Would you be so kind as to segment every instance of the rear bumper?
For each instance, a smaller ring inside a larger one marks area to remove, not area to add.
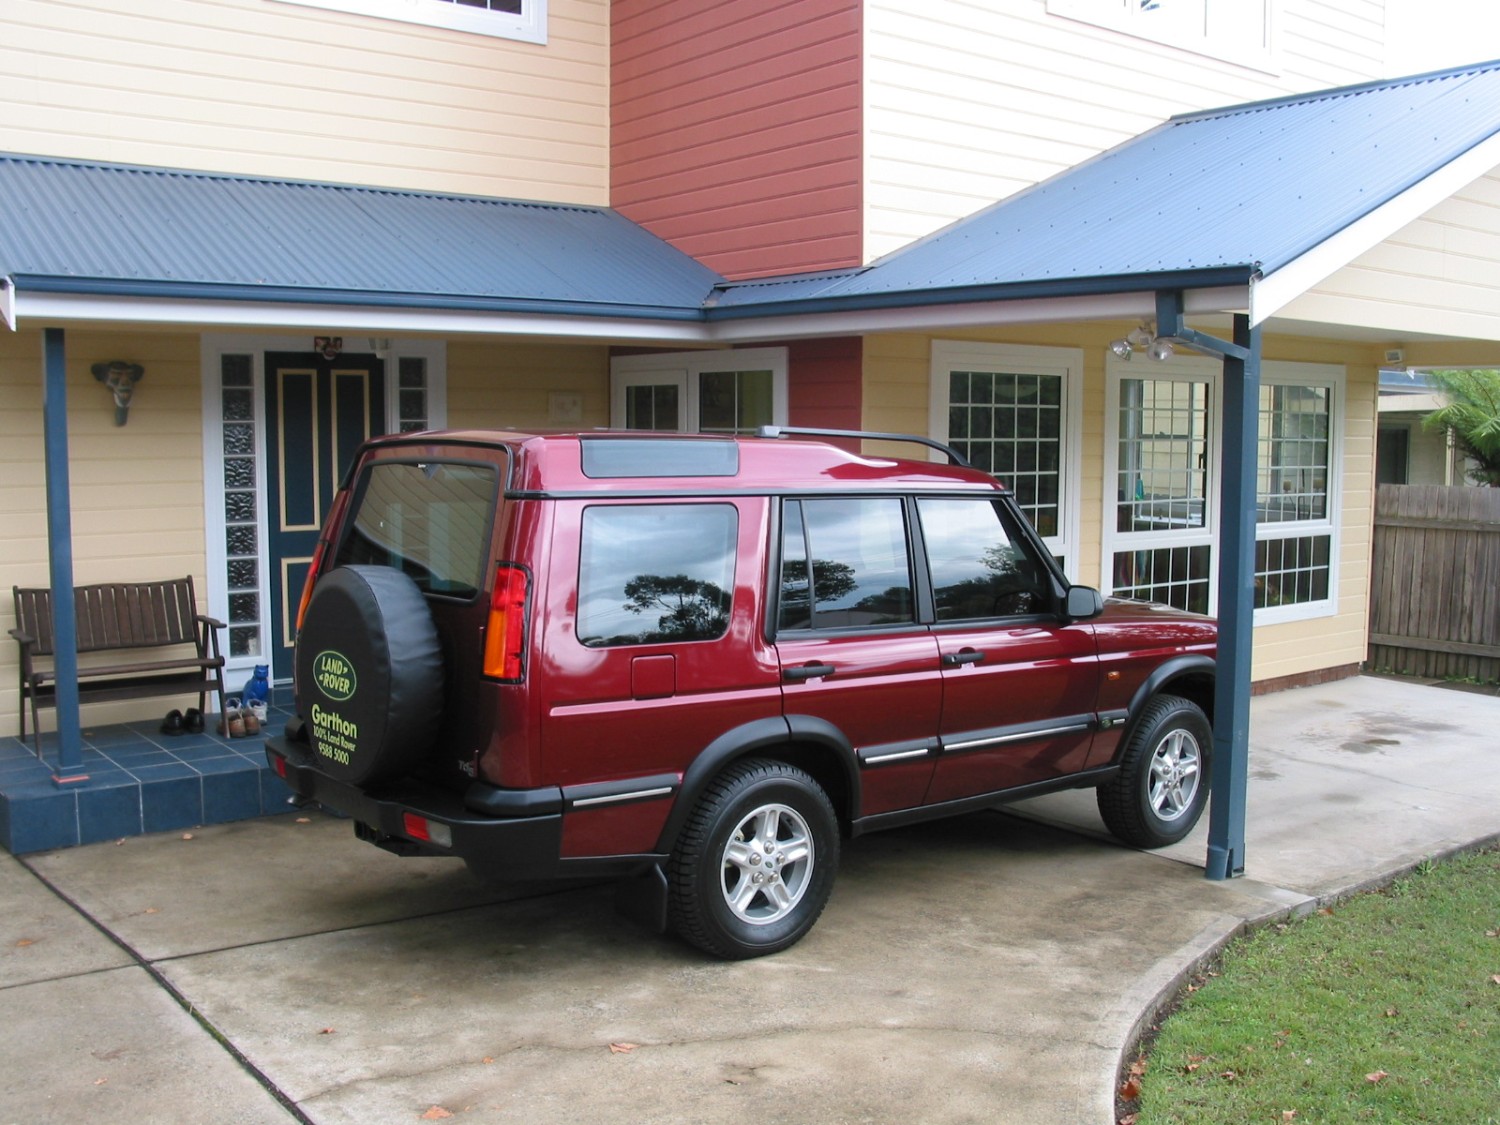
[[[387,785],[376,795],[318,771],[310,747],[284,736],[273,736],[265,741],[268,762],[295,795],[352,817],[358,837],[400,855],[447,856],[462,859],[479,877],[497,881],[520,881],[629,875],[660,861],[661,856],[627,855],[573,860],[561,858],[562,806],[560,790],[501,790],[475,782],[469,793],[453,793],[411,778]],[[448,847],[414,837],[407,829],[408,815],[446,827],[453,843]],[[474,808],[515,810],[521,815],[492,815]]]

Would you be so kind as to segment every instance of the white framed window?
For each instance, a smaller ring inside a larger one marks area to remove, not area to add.
[[[1180,355],[1165,363],[1128,362],[1108,357],[1105,425],[1107,490],[1103,529],[1105,589],[1112,594],[1168,604],[1196,612],[1215,613],[1221,449],[1220,360]],[[1336,613],[1344,373],[1342,367],[1273,361],[1263,364],[1257,423],[1255,624],[1263,625]]]
[[[281,2],[415,24],[540,44],[547,43],[547,0],[277,0]]]
[[[1136,37],[1263,70],[1271,70],[1274,64],[1274,34],[1280,0],[1046,0],[1048,12]]]
[[[787,425],[787,349],[775,347],[621,356],[611,360],[611,424],[615,428],[747,435],[763,425]]]
[[[1344,396],[1344,368],[1330,365],[1270,363],[1263,370],[1258,423],[1257,516],[1254,606],[1258,625],[1336,613]]]
[[[1075,349],[937,340],[932,343],[929,410],[929,435],[952,446],[975,467],[992,474],[1012,489],[1019,505],[1069,575],[1076,573],[1080,519],[1082,351]]]
[[[1130,362],[1110,355],[1106,361],[1104,552],[1102,571],[1104,589],[1115,595],[1162,603],[1199,613],[1215,613],[1214,562],[1218,530],[1219,384],[1222,364],[1212,359],[1178,356],[1167,362]]]

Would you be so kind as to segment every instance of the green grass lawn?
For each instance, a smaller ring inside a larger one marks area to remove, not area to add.
[[[1261,1122],[1492,1125],[1500,1121],[1500,853],[1490,851],[1425,865],[1383,891],[1363,894],[1307,918],[1262,929],[1229,946],[1216,969],[1199,977],[1135,1070],[1142,1070],[1136,1125]]]

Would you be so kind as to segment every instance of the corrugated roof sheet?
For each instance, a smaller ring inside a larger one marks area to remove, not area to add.
[[[11,156],[0,157],[0,275],[164,283],[320,293],[420,297],[439,304],[517,302],[660,313],[696,314],[718,275],[612,210]]]
[[[858,302],[877,296],[1041,285],[1097,279],[1237,269],[1272,273],[1500,130],[1500,63],[1182,116],[902,249],[849,277],[727,284],[716,297],[714,307],[725,312],[757,305]]]
[[[696,320],[1026,296],[1245,283],[1254,273],[1270,274],[1500,131],[1500,62],[1182,116],[860,269],[731,283],[610,209],[276,180],[0,155],[0,272],[30,285],[109,293],[138,284],[140,292],[439,308],[471,308]]]

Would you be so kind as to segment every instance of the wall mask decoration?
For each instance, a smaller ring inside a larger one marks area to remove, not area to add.
[[[114,422],[116,426],[125,426],[130,404],[136,385],[143,379],[144,371],[142,365],[116,360],[93,364],[91,368],[94,377],[111,391],[115,406]]]
[[[314,350],[320,354],[325,360],[330,361],[336,360],[342,351],[343,343],[342,337],[334,336],[320,336],[314,338]]]

